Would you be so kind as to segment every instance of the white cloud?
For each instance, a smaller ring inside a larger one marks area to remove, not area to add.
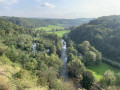
[[[9,5],[14,4],[18,2],[18,0],[0,0],[0,4],[5,4]]]
[[[54,8],[55,6],[55,5],[48,3],[44,3],[40,5],[39,8],[46,7]]]

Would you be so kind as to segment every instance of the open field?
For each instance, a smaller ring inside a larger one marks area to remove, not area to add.
[[[112,71],[116,74],[119,72],[120,72],[120,69],[115,68],[107,64],[103,63],[99,64],[101,65],[93,65],[89,67],[88,66],[88,70],[90,70],[96,78],[98,81],[102,78],[103,75],[108,69]]]
[[[65,30],[61,31],[49,32],[47,33],[54,33],[61,37],[65,34],[71,31],[69,30]]]
[[[35,28],[35,30],[42,30],[49,31],[51,30],[62,29],[63,31],[64,27],[62,27],[59,25],[48,25],[47,27],[43,27]]]

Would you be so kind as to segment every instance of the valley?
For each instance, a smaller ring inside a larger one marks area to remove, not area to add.
[[[119,40],[119,16],[107,16],[105,17],[101,17],[97,19],[92,20],[88,22],[79,21],[75,19],[71,20],[55,19],[44,19],[12,17],[0,17],[0,75],[0,90],[29,90],[27,89],[34,90],[69,90],[85,90],[106,90],[110,87],[111,89],[115,88],[119,90],[120,79],[119,52],[119,42],[114,42]],[[11,86],[7,86],[7,84],[10,85]],[[1,82],[4,81],[4,83]]]

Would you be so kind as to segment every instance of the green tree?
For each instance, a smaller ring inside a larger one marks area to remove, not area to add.
[[[73,60],[68,63],[69,72],[72,76],[79,77],[80,77],[80,75],[84,72],[85,68],[81,61],[82,60],[77,59],[79,60]]]
[[[82,86],[88,90],[90,90],[90,89],[93,84],[95,80],[94,76],[93,76],[92,72],[88,71],[86,71],[83,73]]]
[[[89,66],[93,64],[96,60],[96,54],[94,52],[90,51],[88,52],[86,52],[84,58],[84,62],[86,66]]]
[[[120,73],[118,73],[116,77],[116,84],[119,85],[120,85]]]
[[[0,55],[2,55],[8,51],[8,47],[3,44],[0,43]]]
[[[82,52],[83,54],[87,52],[88,50],[89,52],[90,43],[88,41],[84,41],[84,42],[81,43],[83,44],[79,44],[78,47],[79,52]]]
[[[69,53],[68,56],[68,62],[69,62],[75,59],[77,57],[75,56],[71,53]]]
[[[101,52],[100,52],[97,50],[92,46],[90,47],[90,51],[94,52],[96,55],[96,64],[100,64],[102,61],[102,56]]]
[[[104,88],[105,87],[110,85],[114,85],[116,80],[116,78],[113,71],[107,70],[104,74],[102,80],[101,78],[101,82]]]
[[[76,49],[73,47],[68,47],[67,50],[68,55],[70,53],[75,54],[73,55],[77,56],[77,52],[78,53]]]

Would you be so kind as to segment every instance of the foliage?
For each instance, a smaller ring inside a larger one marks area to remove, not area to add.
[[[50,25],[53,27],[55,25],[61,25],[63,27],[67,27],[65,26],[69,27],[68,26],[80,25],[80,24],[89,22],[89,21],[93,19],[91,18],[87,18],[73,19],[47,19],[33,18],[29,18],[15,17],[7,17],[4,16],[0,18],[6,19],[5,20],[13,23],[20,26],[24,26],[26,28],[35,28],[44,27]]]
[[[120,74],[119,72],[116,76],[116,84],[119,85],[120,85]]]
[[[84,55],[84,53],[89,51],[90,43],[88,41],[84,41],[84,42],[81,43],[83,44],[79,44],[78,47],[79,52],[82,52]]]
[[[118,16],[116,15],[112,15],[114,16],[107,16],[101,17],[97,19],[93,20],[86,24],[84,24],[72,30],[69,34],[70,38],[75,42],[78,44],[81,43],[86,40],[90,42],[92,46],[93,46],[99,51],[103,54],[103,57],[110,59],[115,62],[116,62],[120,63],[120,55],[119,51],[120,53],[120,47],[119,49],[120,43],[118,42],[120,39],[120,28],[119,24],[120,18],[119,14]]]
[[[76,56],[77,56],[77,50],[73,47],[68,47],[67,49],[67,53],[71,53]]]
[[[82,62],[80,61],[82,60],[77,59],[79,60],[73,60],[68,63],[69,72],[72,76],[77,77],[78,77],[79,79],[80,75],[82,75],[83,71],[84,73],[85,68]]]
[[[13,85],[12,84],[5,76],[1,76],[0,74],[0,90],[11,90],[15,89],[15,86]]]
[[[109,70],[105,72],[102,79],[101,78],[101,82],[104,88],[105,87],[110,85],[114,85],[115,83],[116,77],[114,76],[114,72],[113,72]]]
[[[70,31],[71,30],[65,30],[61,31],[49,32],[47,33],[54,33],[61,37],[64,37],[62,36]]]
[[[93,74],[89,71],[87,71],[83,73],[82,86],[88,90],[90,90],[90,89],[93,84],[95,80]]]
[[[99,65],[93,65],[86,68],[91,71],[97,80],[100,81],[100,80],[104,74],[108,69],[114,72],[116,76],[118,72],[119,74],[120,70],[113,67],[108,64],[102,63]]]
[[[84,54],[83,61],[86,66],[89,66],[95,64],[100,64],[102,61],[102,56],[101,52],[100,52],[97,50],[92,46],[90,44],[88,41],[83,41],[81,45],[80,43],[78,46],[78,50],[81,55],[82,52],[83,56]]]
[[[11,73],[7,71],[6,70],[7,73],[1,73],[0,71],[0,74],[2,74],[6,77],[8,73],[8,81],[7,83],[6,81],[4,85],[0,84],[3,86],[7,88],[7,87],[5,84],[10,83],[10,86],[12,86],[11,84],[15,83],[15,89],[12,90],[14,90],[19,89],[17,90],[22,90],[35,88],[43,86],[46,87],[48,87],[48,89],[54,89],[56,90],[63,87],[58,80],[59,71],[62,65],[62,62],[59,57],[61,52],[61,46],[62,46],[61,42],[61,38],[54,34],[49,34],[42,32],[34,30],[23,28],[25,27],[18,26],[12,23],[0,18],[0,32],[1,30],[0,35],[1,40],[0,41],[0,64],[2,67],[3,69],[4,65],[9,65],[8,68],[10,67],[10,69],[14,71],[11,71]],[[36,52],[33,52],[33,46],[32,48],[33,43],[36,43],[37,47],[36,48]],[[18,67],[22,69],[20,70],[16,70],[17,65]],[[15,72],[12,68],[12,66],[16,71]]]
[[[94,52],[90,51],[88,52],[86,52],[84,58],[84,62],[86,66],[89,66],[93,64],[96,60],[96,54]]]

